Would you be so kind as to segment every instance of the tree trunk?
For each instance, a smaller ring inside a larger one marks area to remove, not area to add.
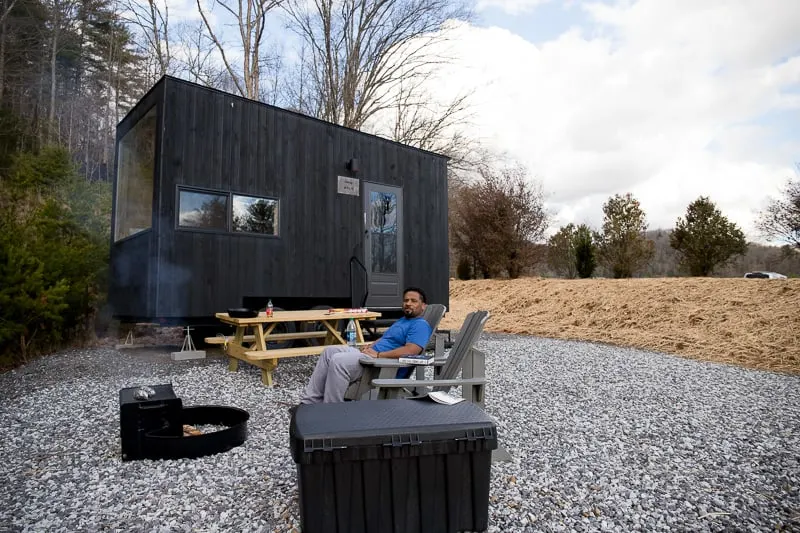
[[[6,38],[6,21],[4,18],[1,24],[0,22],[0,106],[3,100],[4,86],[4,70],[5,60]]]
[[[56,89],[56,62],[58,46],[59,26],[58,16],[55,18],[54,23],[53,35],[51,45],[50,70],[50,102],[48,112],[48,117],[47,126],[49,130],[48,138],[50,142],[54,142],[54,128]]]
[[[115,120],[118,113],[119,100],[118,97],[118,86],[120,58],[120,54],[117,48],[117,38],[114,34],[109,44],[108,71],[108,77],[107,81],[108,93],[106,97],[107,103],[106,109],[107,115],[107,124],[102,136],[103,148],[103,157],[105,165],[105,180],[109,179],[113,156],[111,139],[115,139],[115,127],[119,120]]]
[[[38,92],[36,102],[34,108],[34,117],[35,115],[34,125],[36,132],[36,136],[41,147],[45,142],[44,131],[43,124],[45,120],[44,115],[44,82],[46,74],[46,65],[43,60],[40,67],[40,74],[38,82]]]
[[[69,106],[69,118],[67,136],[67,147],[69,152],[72,153],[73,151],[72,140],[73,136],[74,116],[74,104]]]

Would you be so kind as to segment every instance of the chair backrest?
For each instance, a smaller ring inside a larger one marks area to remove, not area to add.
[[[428,304],[422,316],[428,323],[431,328],[431,338],[437,329],[441,320],[445,314],[446,308],[443,304]]]
[[[468,314],[463,323],[458,336],[450,351],[445,364],[437,377],[439,379],[455,379],[463,364],[464,360],[471,349],[480,336],[485,324],[489,317],[488,311],[475,311]],[[444,387],[445,390],[450,387]]]
[[[428,304],[422,316],[428,323],[431,329],[431,335],[423,348],[423,353],[427,350],[441,320],[445,314],[446,308],[443,304]],[[397,370],[396,377],[398,379],[407,379],[413,372],[413,368],[402,368]]]

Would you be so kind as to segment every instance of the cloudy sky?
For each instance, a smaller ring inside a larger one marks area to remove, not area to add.
[[[542,185],[555,229],[568,222],[602,224],[602,204],[613,194],[631,192],[643,205],[651,228],[671,228],[690,202],[706,195],[753,240],[760,240],[753,228],[754,217],[770,195],[776,196],[787,179],[797,177],[795,164],[800,162],[800,0],[477,0],[475,22],[457,26],[451,42],[453,63],[441,72],[443,81],[432,88],[444,101],[472,88],[474,92],[470,133],[489,146],[521,162]],[[197,18],[193,0],[169,0],[174,16]]]
[[[459,59],[446,74],[450,87],[482,80],[477,86],[474,123],[477,133],[486,142],[520,160],[543,185],[556,227],[568,222],[602,224],[602,204],[613,194],[631,192],[641,201],[651,227],[671,228],[690,202],[705,194],[754,240],[753,218],[770,194],[775,196],[786,179],[796,177],[795,162],[800,162],[800,0],[612,0],[607,2],[571,0],[479,0],[477,24],[460,26],[454,48]]]

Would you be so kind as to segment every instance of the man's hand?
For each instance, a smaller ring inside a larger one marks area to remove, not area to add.
[[[361,352],[367,355],[369,355],[373,357],[377,357],[377,353],[372,347],[374,343],[373,344],[367,345],[361,348]]]

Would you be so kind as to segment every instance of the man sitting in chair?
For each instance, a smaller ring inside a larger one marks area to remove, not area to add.
[[[342,402],[349,384],[359,379],[363,371],[360,360],[371,357],[396,359],[402,356],[420,354],[424,349],[432,333],[429,325],[422,315],[426,307],[426,295],[420,288],[410,287],[403,292],[403,317],[394,323],[377,341],[358,350],[349,346],[331,346],[324,349],[301,398],[301,404]]]

